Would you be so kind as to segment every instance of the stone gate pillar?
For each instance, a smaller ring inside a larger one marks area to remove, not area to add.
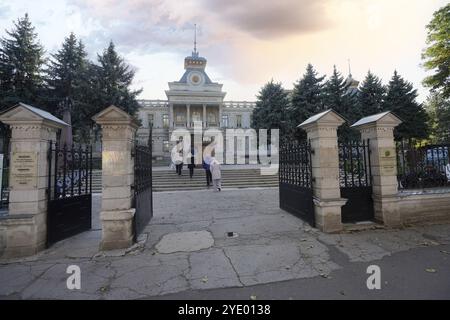
[[[11,127],[11,146],[9,176],[9,206],[8,215],[0,217],[0,255],[4,258],[21,257],[35,254],[45,248],[47,237],[47,193],[49,168],[48,167],[48,157],[49,141],[55,141],[57,131],[67,125],[65,122],[42,110],[25,104],[20,103],[1,114],[0,120]]]
[[[135,211],[132,207],[133,197],[132,185],[134,181],[134,162],[132,156],[132,152],[135,141],[135,136],[138,125],[137,121],[127,113],[115,106],[110,106],[93,117],[93,120],[101,126],[102,130],[102,202],[101,206],[102,238],[100,249],[105,250],[119,249],[129,247],[133,242],[133,219]]]
[[[307,131],[307,137],[310,142],[312,151],[311,154],[314,203],[315,207],[315,219],[316,227],[325,232],[338,232],[342,230],[341,213],[341,208],[347,201],[340,196],[339,171],[339,163],[337,133],[337,128],[346,121],[337,113],[330,109],[314,116],[308,119],[298,126]]]
[[[399,226],[401,224],[400,215],[398,208],[398,189],[397,174],[396,149],[393,132],[395,127],[399,125],[402,121],[389,111],[363,118],[351,126],[357,129],[361,132],[361,139],[365,140],[369,140],[371,171],[373,179],[372,182],[374,206],[375,219],[391,227]]]

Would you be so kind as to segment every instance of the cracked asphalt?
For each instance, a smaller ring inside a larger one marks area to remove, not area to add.
[[[450,299],[450,224],[411,226],[400,229],[375,228],[362,231],[349,231],[339,234],[324,234],[278,208],[278,189],[261,189],[225,190],[219,193],[209,191],[163,192],[154,194],[154,217],[137,244],[126,250],[99,252],[98,247],[101,236],[101,228],[98,220],[99,195],[93,197],[94,212],[93,230],[62,241],[41,253],[30,258],[0,262],[0,299],[251,299],[282,299],[327,298],[338,299],[359,298],[388,299],[404,298],[413,299]],[[210,233],[214,242],[200,250],[159,253],[156,246],[165,235],[188,232],[203,231],[197,234]],[[66,270],[69,265],[78,265],[81,270],[81,290],[69,290],[66,286],[67,275]],[[381,267],[381,290],[367,290],[367,267],[374,264]],[[233,232],[238,236],[229,237],[228,232]]]

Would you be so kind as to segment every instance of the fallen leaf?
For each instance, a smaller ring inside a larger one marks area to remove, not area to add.
[[[202,282],[206,283],[207,281],[208,283],[208,277],[206,276],[202,278]]]
[[[426,271],[427,272],[432,273],[436,273],[437,271],[435,269],[431,268],[427,268]]]
[[[256,300],[257,299],[256,295],[251,295],[250,298],[252,300]]]

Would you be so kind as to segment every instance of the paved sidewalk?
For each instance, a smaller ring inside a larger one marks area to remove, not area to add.
[[[174,192],[154,193],[154,217],[138,244],[129,249],[109,252],[97,252],[101,234],[98,218],[94,221],[94,230],[60,242],[44,252],[31,258],[0,263],[0,298],[17,299],[130,299],[164,297],[175,297],[208,298],[207,293],[211,291],[213,298],[227,297],[250,298],[249,294],[255,290],[259,292],[271,292],[270,298],[308,297],[307,292],[319,292],[306,288],[299,294],[288,294],[284,290],[295,290],[288,284],[298,281],[310,281],[309,286],[324,286],[323,281],[332,281],[340,272],[347,276],[341,280],[351,287],[355,280],[367,278],[362,267],[371,264],[386,263],[386,259],[402,254],[409,256],[412,265],[416,259],[420,259],[420,265],[428,266],[414,273],[414,281],[428,281],[429,277],[437,274],[445,279],[450,279],[450,264],[448,248],[450,241],[450,224],[413,227],[400,230],[390,230],[380,229],[334,235],[328,235],[311,228],[299,219],[278,209],[278,189],[247,189],[241,190]],[[81,267],[81,290],[67,290],[66,285],[66,268],[73,263]],[[426,261],[415,255],[418,250],[435,253],[436,257]],[[347,273],[353,266],[360,266],[357,275]],[[94,196],[94,209],[99,214],[98,196]],[[240,290],[245,293],[240,295],[227,294],[231,290]],[[440,285],[450,287],[441,280]]]

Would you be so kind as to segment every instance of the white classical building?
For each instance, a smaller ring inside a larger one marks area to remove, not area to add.
[[[185,58],[184,63],[185,72],[179,81],[168,82],[169,89],[165,91],[168,100],[139,100],[141,107],[138,114],[142,124],[138,132],[138,139],[144,142],[148,140],[150,128],[152,132],[153,156],[160,159],[170,157],[171,135],[174,129],[185,129],[193,133],[194,122],[201,123],[202,129],[218,129],[222,131],[228,128],[250,128],[251,120],[251,115],[255,106],[255,102],[239,101],[223,101],[227,93],[221,90],[223,85],[212,81],[205,71],[207,60],[199,55],[195,47],[192,55]]]

